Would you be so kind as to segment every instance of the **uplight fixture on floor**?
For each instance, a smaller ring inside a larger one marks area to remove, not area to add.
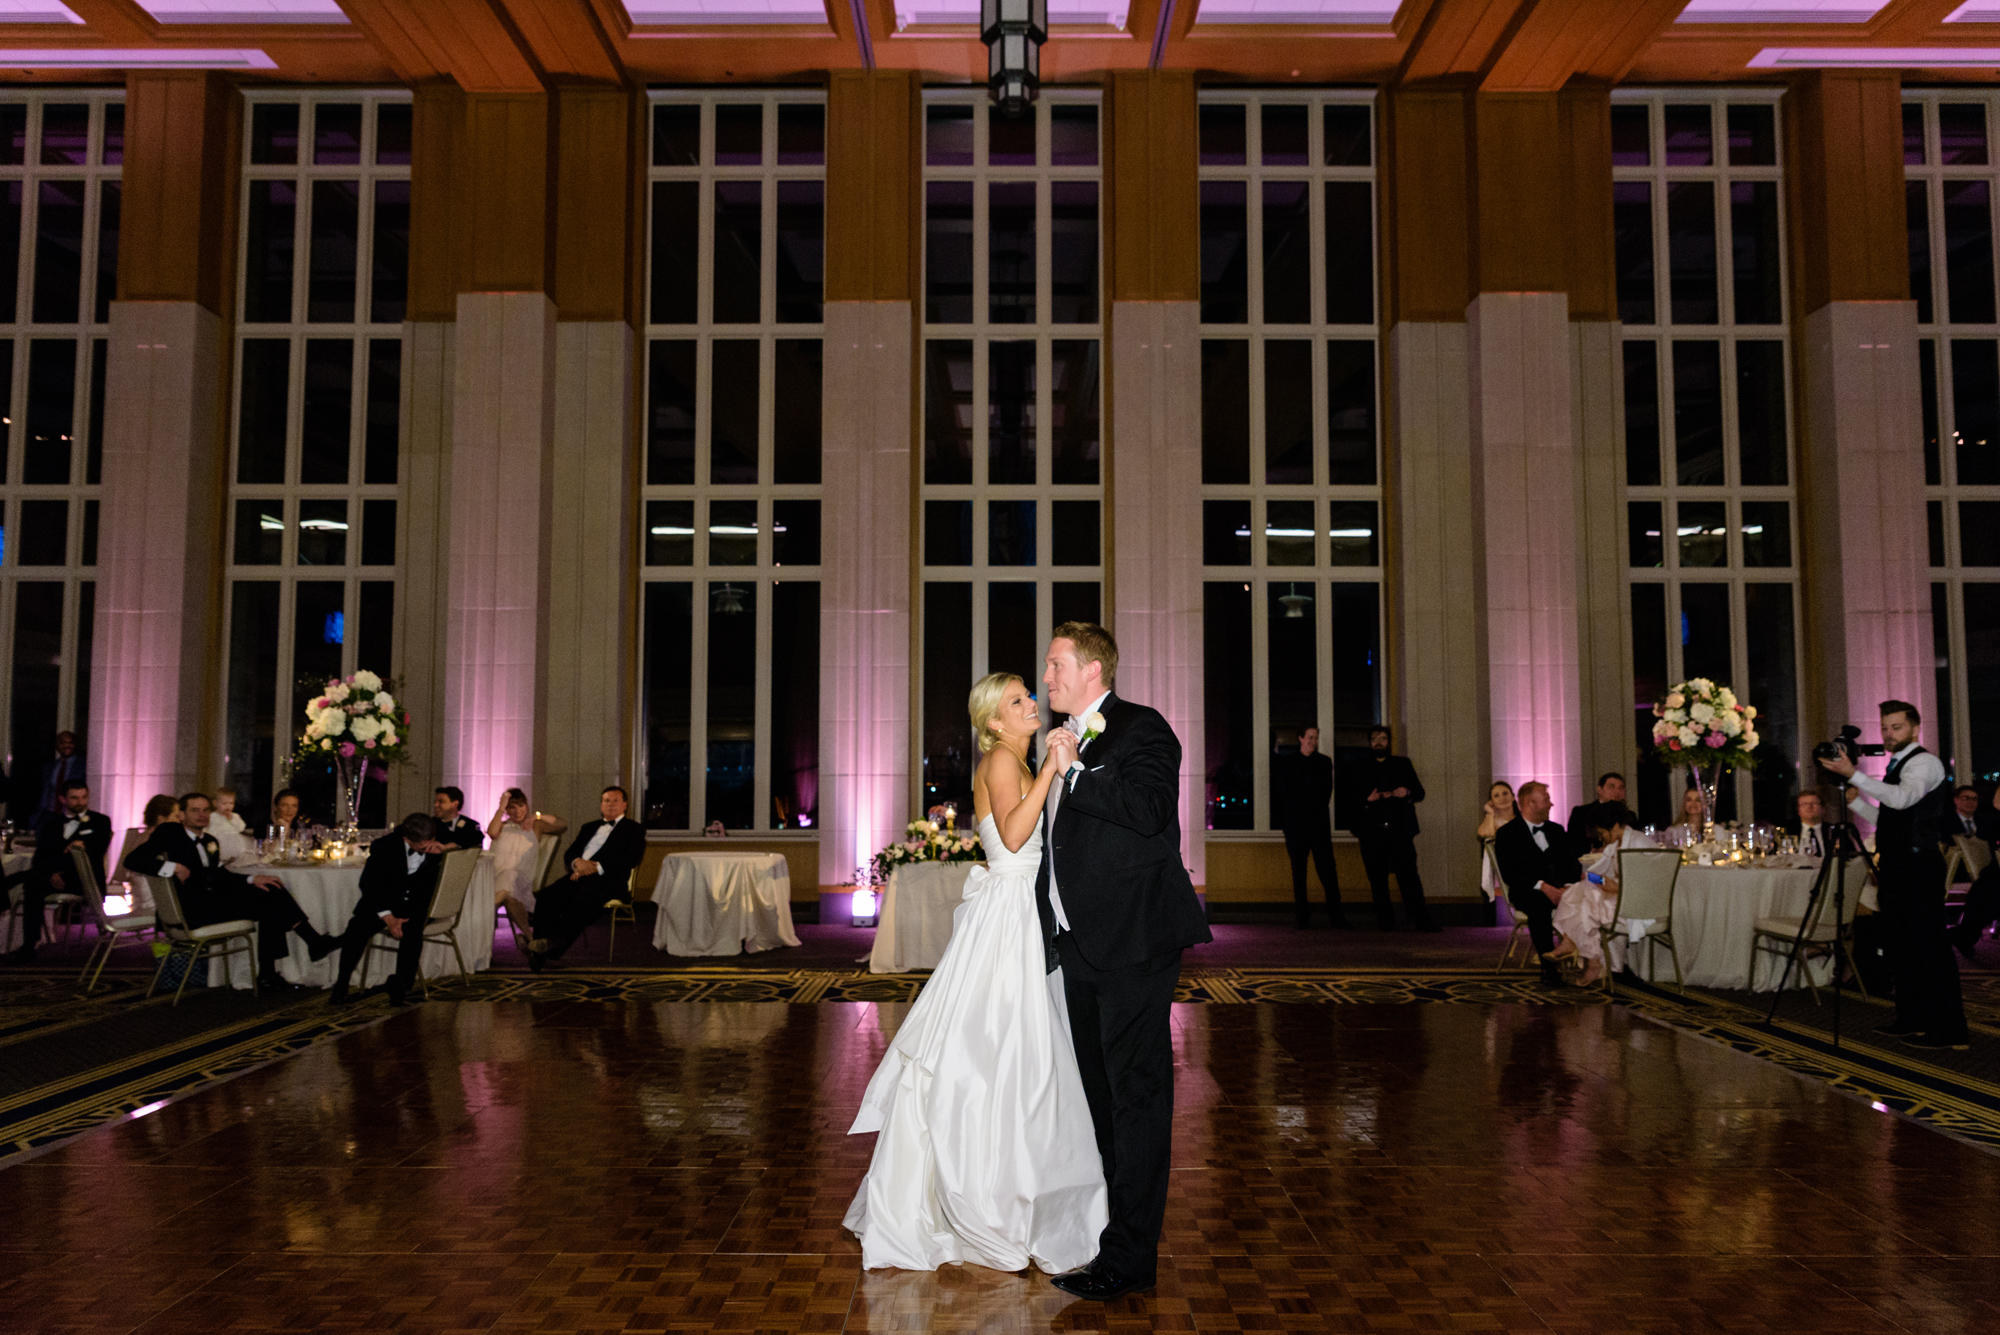
[[[1048,36],[1048,0],[981,0],[981,40],[989,49],[989,91],[993,102],[1003,115],[1014,119],[1029,114],[1039,88],[1039,49]]]
[[[851,919],[854,926],[872,927],[877,925],[878,898],[876,890],[864,887],[855,889],[851,898]]]

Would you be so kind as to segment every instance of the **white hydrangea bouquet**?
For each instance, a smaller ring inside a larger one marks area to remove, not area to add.
[[[1656,721],[1652,731],[1656,758],[1671,766],[1753,768],[1760,739],[1756,729],[1757,709],[1739,701],[1730,687],[1699,677],[1671,686],[1665,698],[1652,707]]]
[[[297,762],[355,759],[391,765],[403,761],[409,718],[393,696],[394,683],[364,669],[348,677],[331,679],[305,708],[306,727],[296,755]]]
[[[860,885],[884,885],[897,868],[925,862],[981,862],[984,855],[979,839],[974,835],[949,830],[938,821],[918,817],[907,825],[904,839],[887,845],[866,864],[856,870],[855,884]]]

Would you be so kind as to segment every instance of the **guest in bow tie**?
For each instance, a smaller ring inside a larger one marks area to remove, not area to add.
[[[407,816],[396,829],[372,842],[361,876],[361,898],[338,942],[340,949],[337,976],[328,1001],[337,1006],[348,1000],[350,976],[374,937],[385,932],[398,942],[396,971],[383,989],[393,1006],[407,1002],[421,962],[424,930],[429,918],[444,853],[453,847],[438,841],[435,819],[418,811]]]
[[[434,839],[447,847],[479,849],[484,846],[485,836],[478,823],[462,814],[464,795],[461,789],[454,786],[443,786],[434,790],[432,817],[435,824]]]
[[[111,825],[106,815],[89,809],[90,789],[80,780],[67,783],[61,794],[61,809],[40,819],[36,828],[36,845],[30,869],[21,875],[23,945],[5,957],[7,963],[24,963],[34,960],[43,927],[43,919],[48,897],[57,894],[83,894],[82,887],[76,885],[71,849],[80,847],[88,853],[101,889],[104,879],[105,861],[111,841]]]
[[[1530,936],[1538,954],[1546,956],[1556,949],[1553,913],[1566,888],[1583,879],[1577,842],[1559,824],[1550,819],[1552,803],[1547,785],[1538,781],[1522,784],[1516,796],[1520,817],[1499,828],[1493,844],[1496,860],[1512,906],[1527,917]],[[1560,986],[1563,982],[1556,963],[1544,957],[1541,977],[1546,984]]]
[[[125,858],[127,867],[138,874],[175,878],[177,896],[189,927],[247,918],[259,924],[260,989],[292,987],[277,973],[276,962],[289,954],[288,933],[296,933],[315,961],[335,947],[335,939],[317,931],[279,877],[266,874],[247,877],[224,868],[219,842],[209,830],[213,802],[205,793],[191,792],[177,800],[164,794],[149,801],[145,814],[150,831],[145,841]]]
[[[530,943],[529,967],[539,974],[549,961],[560,957],[612,900],[631,903],[630,876],[644,856],[645,840],[642,826],[626,817],[628,798],[624,788],[614,785],[603,789],[600,802],[601,819],[584,824],[565,855],[568,875],[538,890],[534,915],[535,938]]]
[[[1831,825],[1824,820],[1822,796],[1815,788],[1800,792],[1796,800],[1799,853],[1816,858],[1825,856],[1829,850],[1831,839]]]

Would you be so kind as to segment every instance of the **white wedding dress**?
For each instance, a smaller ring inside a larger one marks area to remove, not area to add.
[[[970,872],[948,948],[873,1075],[850,1134],[880,1132],[869,1169],[843,1221],[861,1239],[864,1267],[927,1270],[959,1262],[1016,1272],[1032,1261],[1048,1274],[1074,1269],[1092,1260],[1108,1216],[1105,1182],[1068,1025],[1060,972],[1048,973],[1034,893],[1043,836],[1039,830],[1019,852],[1007,852],[989,815],[978,826],[989,866]]]

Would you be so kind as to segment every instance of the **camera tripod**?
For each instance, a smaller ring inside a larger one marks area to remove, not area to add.
[[[1879,872],[1873,858],[1862,842],[1852,820],[1844,819],[1829,826],[1829,840],[1806,907],[1801,919],[1788,960],[1766,1018],[1767,1026],[1773,1023],[1794,965],[1799,964],[1808,931],[1817,921],[1817,913],[1831,884],[1836,926],[1832,952],[1831,989],[1833,994],[1832,1045],[1837,1052],[1841,1041],[1842,989],[1840,985],[1840,972],[1843,956],[1840,946],[1841,925],[1847,921],[1844,904],[1847,866],[1858,859],[1872,872]]]

